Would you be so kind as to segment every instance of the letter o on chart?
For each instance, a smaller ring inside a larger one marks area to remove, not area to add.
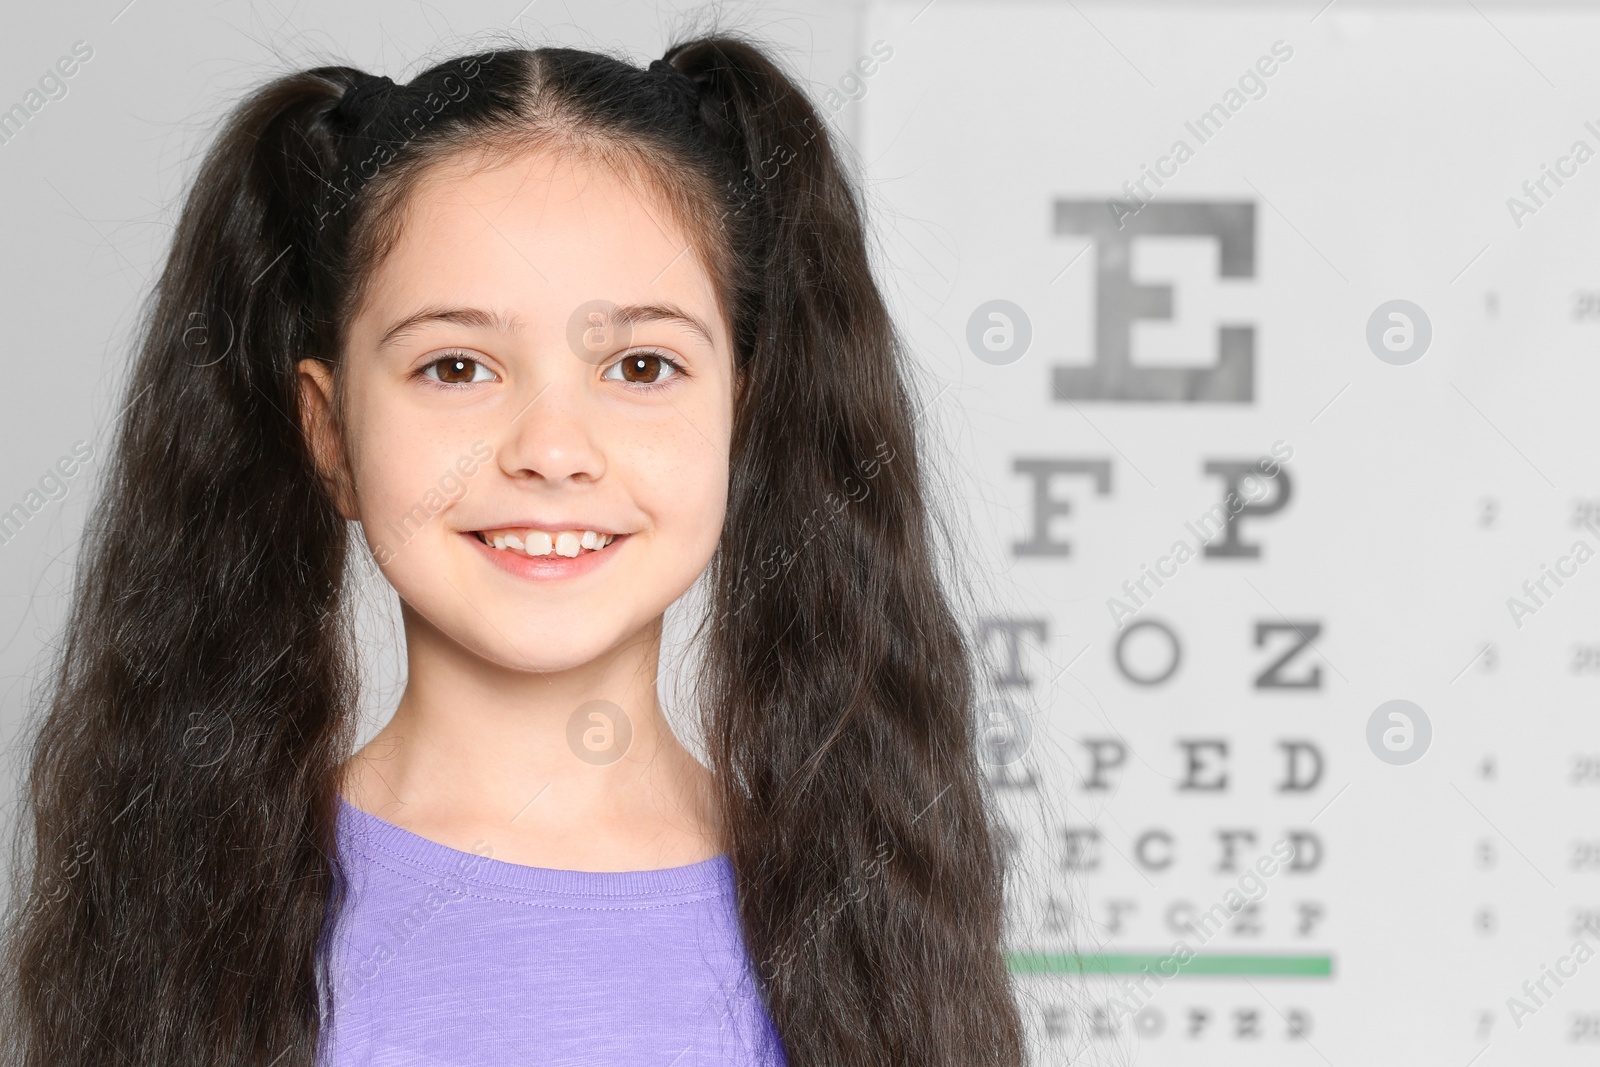
[[[1173,675],[1181,662],[1181,647],[1175,633],[1168,626],[1156,620],[1141,620],[1130,625],[1119,635],[1114,652],[1114,659],[1121,674],[1129,681],[1138,685],[1151,686],[1163,683]],[[1165,636],[1170,650],[1165,670],[1158,673],[1136,674],[1128,665],[1125,654],[1125,647],[1134,634],[1144,629],[1153,629]]]

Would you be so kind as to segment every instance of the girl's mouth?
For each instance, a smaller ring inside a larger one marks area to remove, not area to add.
[[[551,555],[573,559],[583,553],[602,550],[620,535],[605,534],[589,530],[545,531],[522,528],[500,528],[473,532],[480,542],[497,550],[517,553],[535,558]]]
[[[629,534],[599,535],[591,531],[561,531],[553,535],[547,532],[497,529],[468,532],[464,534],[491,563],[503,571],[522,578],[541,580],[578,577],[602,566],[617,553],[629,538]]]

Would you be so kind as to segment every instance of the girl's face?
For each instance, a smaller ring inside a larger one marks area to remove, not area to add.
[[[726,505],[734,387],[730,339],[710,278],[680,227],[652,200],[605,168],[579,159],[535,151],[489,169],[447,164],[429,173],[413,191],[398,243],[377,269],[350,330],[342,368],[343,438],[327,430],[331,380],[320,363],[301,363],[312,433],[347,516],[358,520],[385,576],[419,622],[485,659],[519,670],[557,671],[588,662],[653,624],[706,567],[718,543]],[[587,530],[613,538],[597,552]]]

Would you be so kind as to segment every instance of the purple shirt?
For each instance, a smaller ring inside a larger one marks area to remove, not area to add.
[[[465,1067],[473,1065],[537,1064],[541,1067],[758,1067],[787,1067],[782,1046],[767,1012],[738,927],[731,862],[725,854],[686,866],[630,872],[587,872],[525,866],[443,846],[367,813],[341,799],[337,839],[349,893],[334,930],[329,979],[334,991],[334,1013],[325,1023],[324,1067]]]

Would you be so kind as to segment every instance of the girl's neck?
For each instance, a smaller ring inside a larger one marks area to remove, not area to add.
[[[566,670],[537,671],[506,669],[462,649],[406,609],[408,683],[390,722],[347,762],[341,792],[350,803],[428,839],[469,852],[479,840],[488,843],[495,859],[532,866],[594,871],[659,869],[697,862],[725,851],[711,774],[682,746],[660,710],[655,683],[661,632],[658,622],[606,656]]]

